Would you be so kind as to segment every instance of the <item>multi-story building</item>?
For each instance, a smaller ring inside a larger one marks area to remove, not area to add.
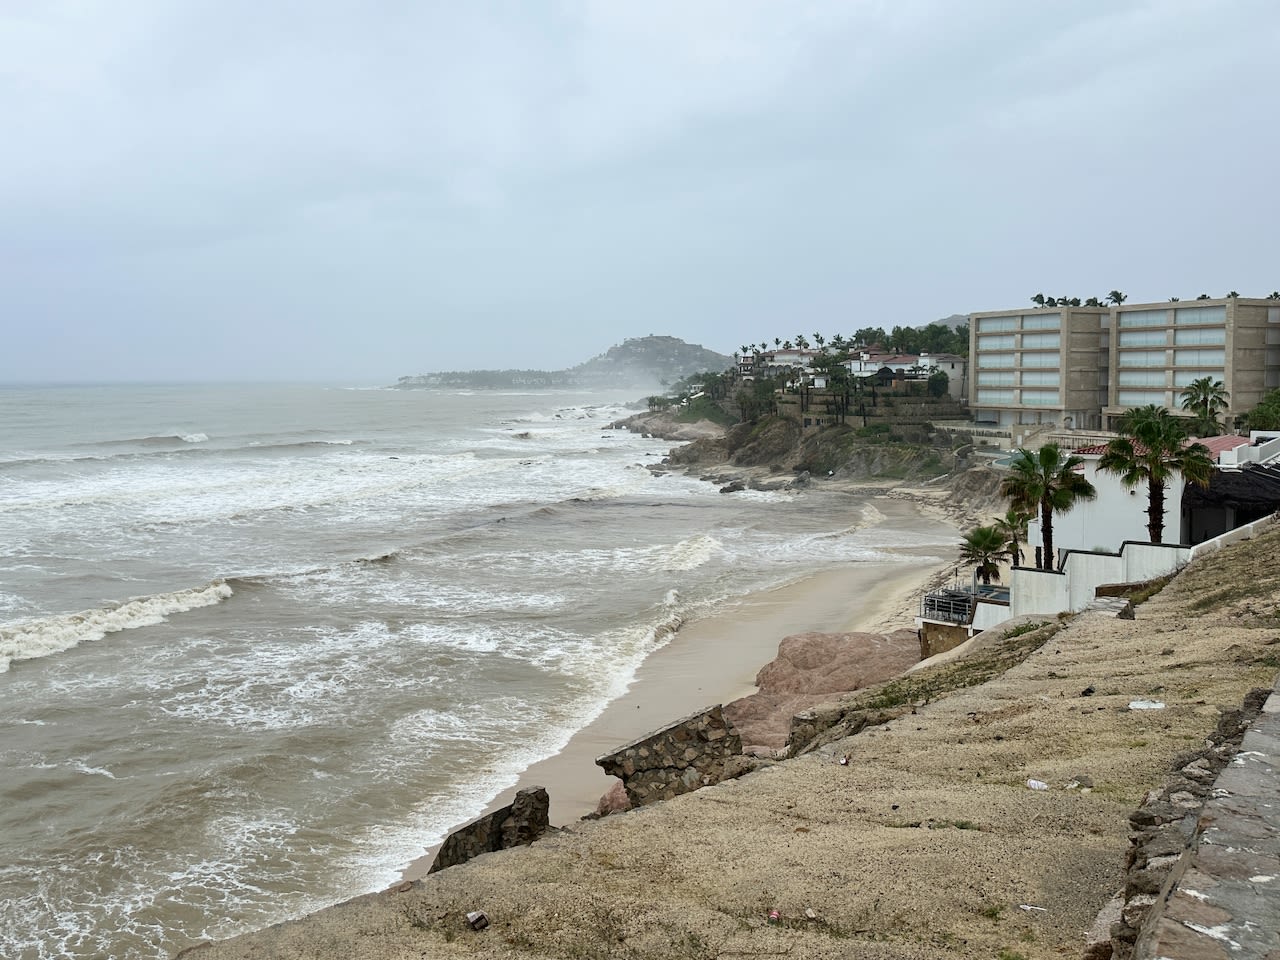
[[[1005,426],[1044,423],[1067,429],[1111,428],[1128,409],[1153,403],[1178,412],[1182,389],[1203,376],[1222,381],[1230,397],[1226,421],[1253,408],[1266,391],[1280,386],[1280,300],[1226,298],[1124,305],[1109,308],[1067,307],[973,313],[970,328],[972,368],[969,389],[970,406],[977,422]]]
[[[1111,361],[1108,373],[1108,401],[1103,411],[1104,425],[1113,426],[1120,416],[1132,408],[1154,403],[1176,412],[1181,406],[1181,392],[1194,380],[1206,377],[1222,382],[1229,395],[1225,423],[1255,407],[1267,390],[1280,386],[1280,301],[1234,298],[1119,306],[1112,309]]]
[[[1094,429],[1101,427],[1101,410],[1106,401],[1109,310],[1105,308],[1063,307],[974,313],[970,323],[970,355],[969,400],[976,422],[1002,426],[1025,424],[1056,424],[1064,427]]]

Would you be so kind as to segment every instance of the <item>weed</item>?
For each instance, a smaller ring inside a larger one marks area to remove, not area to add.
[[[992,904],[983,907],[978,911],[981,916],[991,920],[999,920],[1002,912],[1002,907]]]
[[[1002,948],[997,956],[997,960],[1028,960],[1027,956],[1020,952],[1012,950],[1008,948]]]

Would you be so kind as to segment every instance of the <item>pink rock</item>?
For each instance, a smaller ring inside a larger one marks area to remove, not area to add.
[[[615,813],[623,812],[631,808],[630,802],[621,780],[616,780],[610,788],[599,800],[595,812],[599,816],[605,816]]]

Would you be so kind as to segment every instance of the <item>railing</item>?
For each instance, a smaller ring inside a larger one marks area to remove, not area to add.
[[[955,590],[943,590],[927,594],[922,598],[920,606],[920,617],[924,619],[961,624],[966,624],[972,621],[974,598],[971,593]]]

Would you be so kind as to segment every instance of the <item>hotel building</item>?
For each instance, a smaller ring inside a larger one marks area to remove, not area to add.
[[[1253,408],[1266,391],[1280,386],[1280,301],[1239,298],[1123,305],[1109,308],[1067,307],[972,314],[970,328],[973,369],[968,397],[976,422],[1004,426],[1045,423],[1068,429],[1112,429],[1117,419],[1131,408],[1154,403],[1179,412],[1181,391],[1194,380],[1205,376],[1222,381],[1230,397],[1225,422]]]

